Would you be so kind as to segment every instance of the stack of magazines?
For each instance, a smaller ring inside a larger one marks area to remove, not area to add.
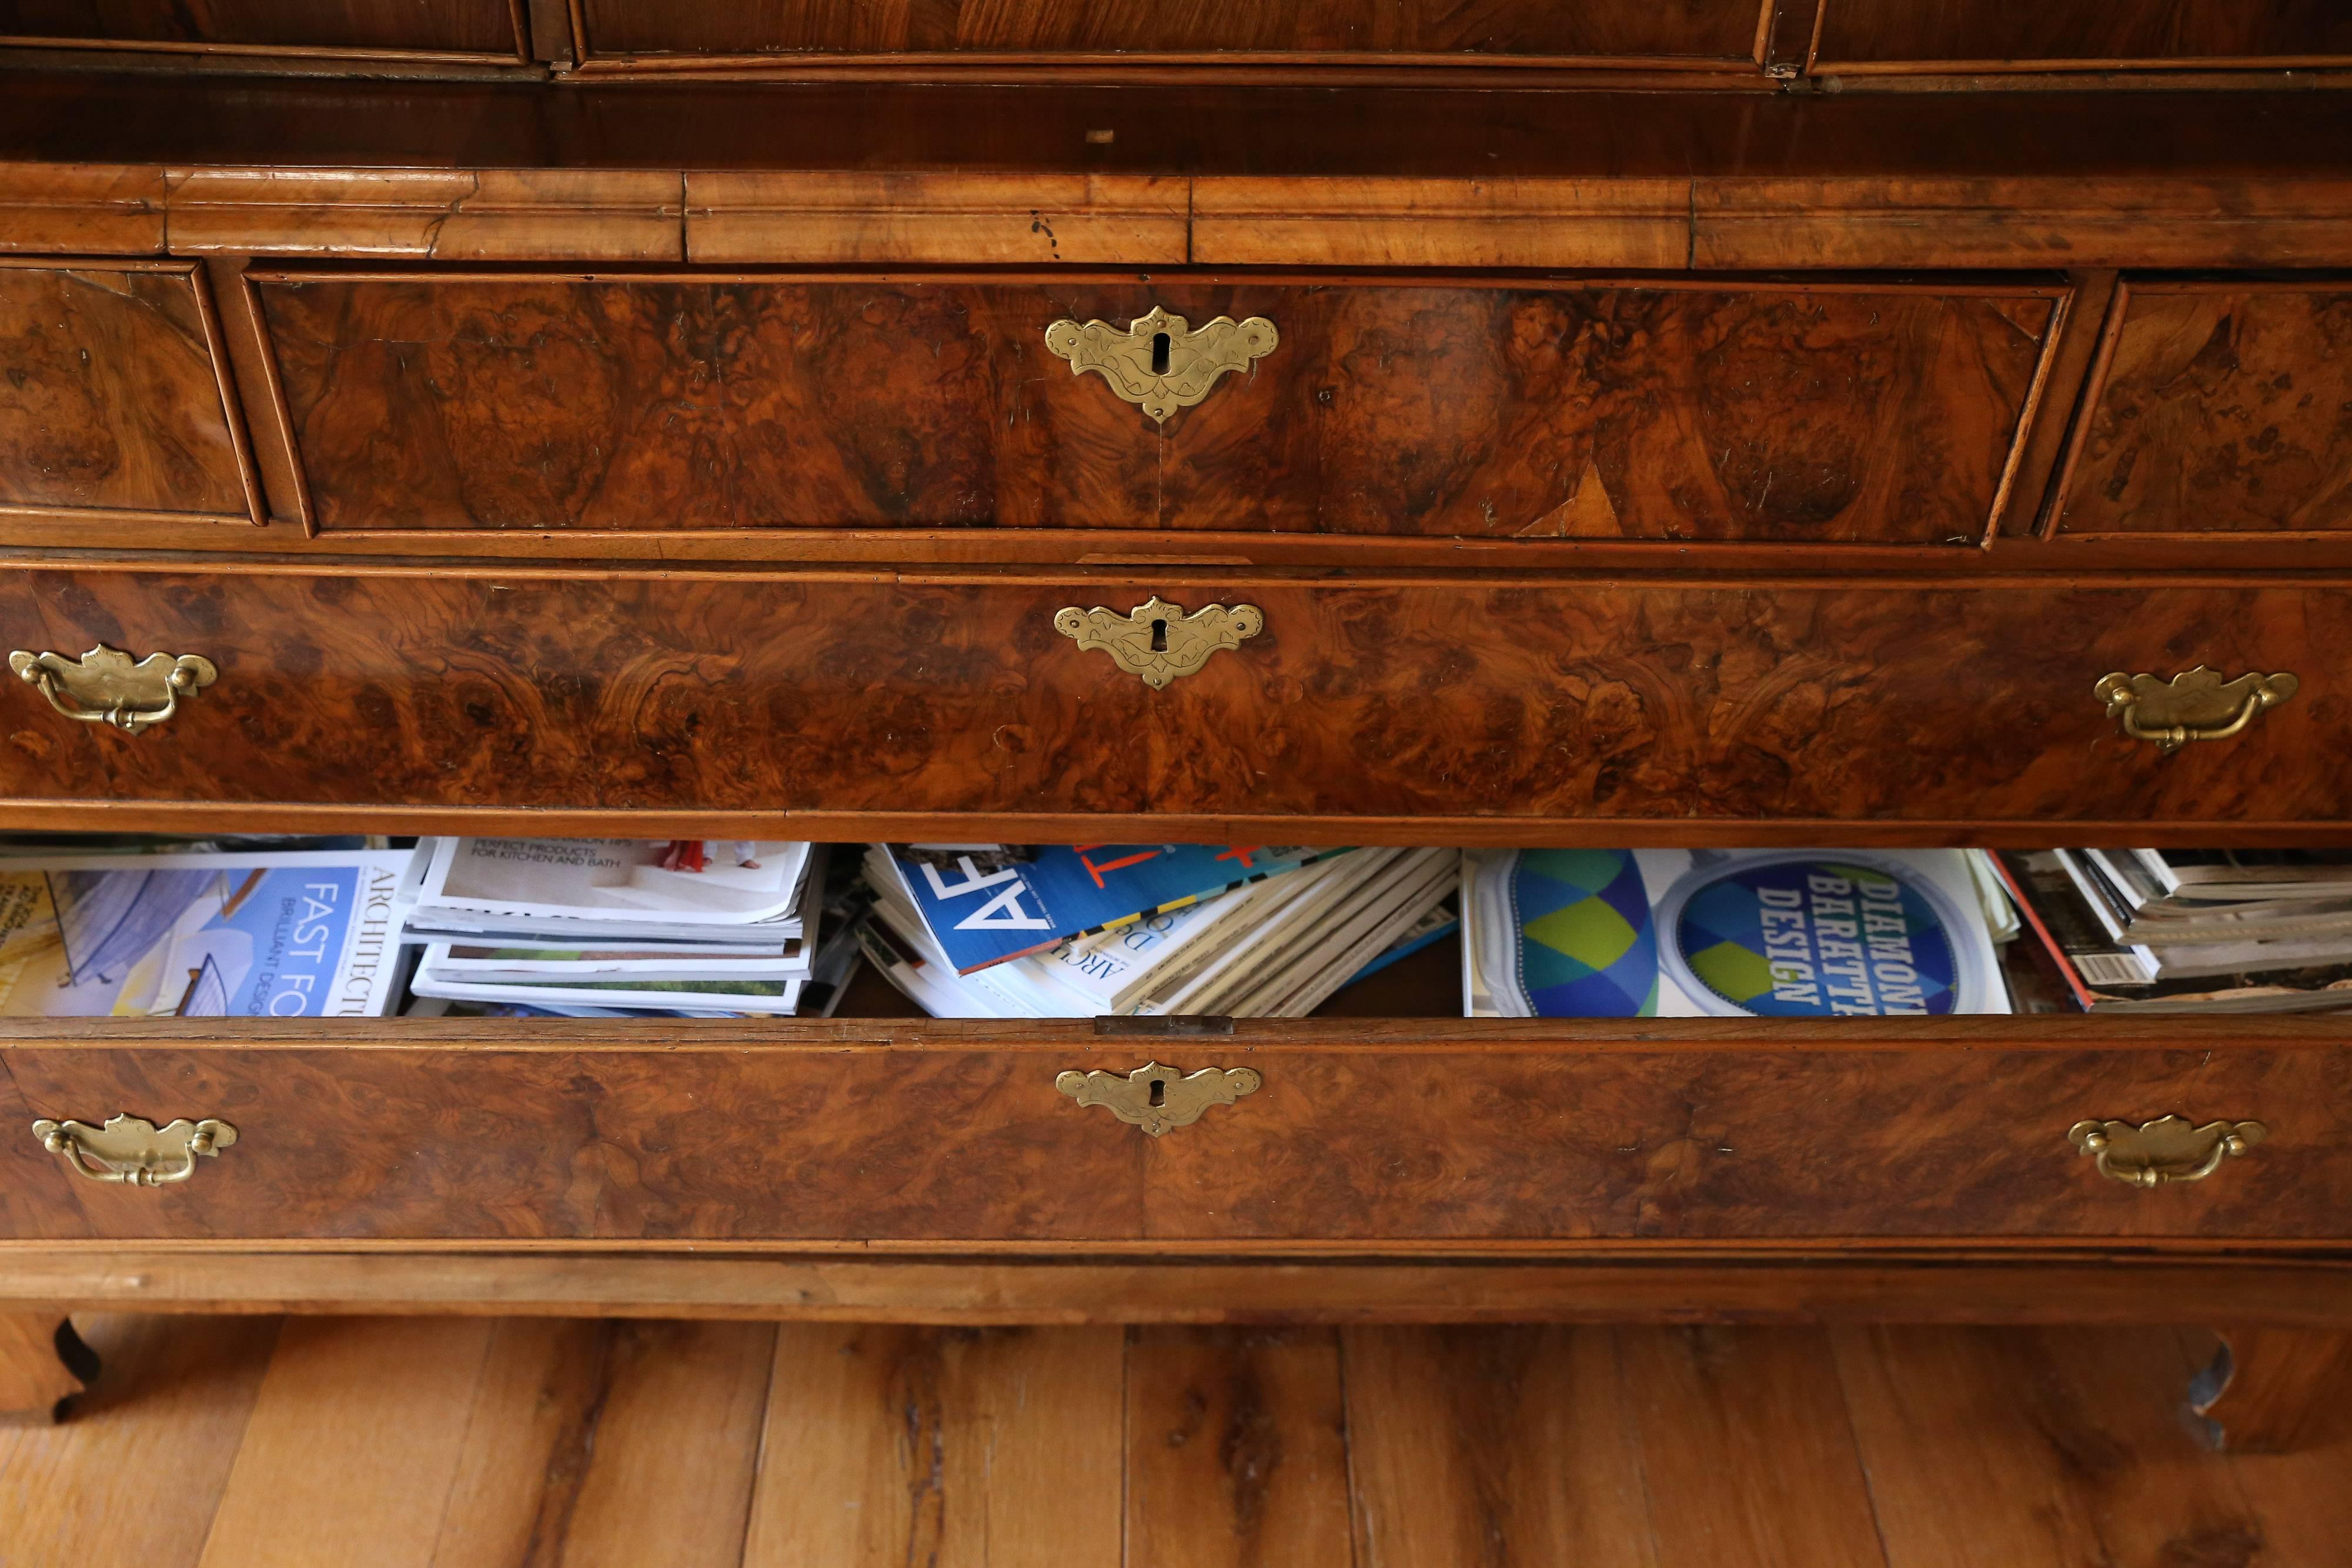
[[[410,989],[429,1002],[468,1004],[467,1009],[583,1016],[793,1014],[812,973],[824,882],[822,846],[790,841],[558,840],[446,838],[419,842],[420,876],[407,916],[408,940],[424,947]]]
[[[2000,856],[2044,959],[2077,1006],[2095,1011],[2273,1013],[2352,1007],[2352,851],[2056,850]]]
[[[1465,1017],[1836,1017],[2006,1013],[2012,1010],[1995,942],[2017,931],[2008,899],[1974,852],[1952,851],[1517,849],[1465,854],[1462,901]]]
[[[876,902],[866,933],[868,959],[928,1013],[947,1018],[1027,1018],[1192,1014],[1272,1018],[1306,1017],[1339,988],[1454,929],[1449,903],[1458,877],[1458,851],[1150,844],[1059,846],[952,845],[868,846],[863,866]]]

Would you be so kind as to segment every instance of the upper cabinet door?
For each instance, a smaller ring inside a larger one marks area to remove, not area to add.
[[[1456,0],[1238,0],[1229,4],[1179,5],[1164,0],[1065,0],[1057,4],[1010,5],[995,0],[733,0],[728,4],[677,5],[672,0],[578,0],[588,58],[672,55],[752,57],[900,54],[1078,56],[1327,55],[1481,57],[1518,56],[1633,63],[1753,62],[1769,10],[1769,0],[1499,0],[1466,6]]]
[[[153,261],[85,261],[55,266],[0,258],[0,511],[65,511],[145,520],[257,522],[264,520],[250,460],[227,382],[225,357],[202,277],[191,264]]]
[[[2352,61],[2352,6],[2340,0],[1822,0],[1812,68],[1818,73],[2178,67],[2313,65]]]
[[[1997,525],[2063,286],[1610,282],[1319,284],[1291,276],[1041,280],[364,275],[255,273],[313,507],[320,528],[1152,528],[1391,536],[1976,545]]]
[[[2352,280],[2298,283],[2126,280],[2115,302],[2059,503],[2057,527],[2073,535],[2342,535],[2352,530]]]
[[[0,41],[180,49],[310,52],[359,51],[393,56],[487,57],[509,62],[526,57],[509,0],[0,0]]]

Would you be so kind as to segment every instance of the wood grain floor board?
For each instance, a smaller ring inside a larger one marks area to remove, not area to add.
[[[1343,1338],[1358,1568],[1526,1568],[1572,1563],[1580,1568],[1656,1568],[1639,1443],[1612,1330],[1605,1328],[1420,1329],[1382,1327],[1347,1330]]]
[[[791,1324],[778,1330],[759,1479],[743,1558],[745,1568],[1116,1568],[1121,1560],[1125,1436],[1124,1333],[1113,1329],[945,1331],[889,1327]]]
[[[293,1319],[285,1324],[261,1385],[201,1557],[198,1568],[430,1568],[446,1501],[457,1479],[469,1413],[498,1324],[497,1319]]]
[[[1874,1327],[1836,1331],[1832,1336],[1838,1376],[1864,1453],[1891,1568],[1971,1568],[1989,1561],[2022,1563],[2302,1568],[2302,1560],[2264,1555],[2264,1532],[2229,1465],[2205,1450],[2184,1419],[2185,1362],[2172,1330],[2052,1329],[2012,1332]]]
[[[1822,1331],[1664,1327],[1617,1330],[1622,1363],[1641,1437],[1650,1518],[1662,1566],[1739,1563],[1744,1568],[1887,1568],[1854,1436],[1846,1414],[1829,1343]]]
[[[1350,1561],[1348,1443],[1339,1339],[1329,1329],[1256,1330],[1150,1328],[1130,1330],[1127,1346],[1126,1568],[1286,1568],[1298,1563],[1346,1568]]]
[[[71,1425],[62,1427],[0,1427],[0,1562],[9,1568],[90,1568],[96,1564],[136,1564],[140,1568],[194,1568],[278,1336],[278,1319],[109,1316],[78,1318],[78,1331],[102,1360],[100,1379],[75,1401]]]
[[[95,1318],[77,1320],[107,1366],[64,1427],[0,1429],[0,1568],[2336,1568],[2352,1535],[2352,1434],[2283,1457],[2213,1454],[2186,1416],[2186,1379],[2212,1342],[2163,1330],[1492,1328],[940,1330],[905,1327],[435,1319]]]

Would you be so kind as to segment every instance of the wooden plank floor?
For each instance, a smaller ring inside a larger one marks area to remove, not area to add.
[[[2181,1396],[2202,1344],[2169,1331],[1499,1329],[929,1331],[902,1328],[428,1319],[89,1319],[79,1325],[108,1366],[65,1427],[0,1429],[0,1568],[2328,1568],[2352,1562],[2352,1439],[2285,1458],[2217,1457],[2193,1439]]]

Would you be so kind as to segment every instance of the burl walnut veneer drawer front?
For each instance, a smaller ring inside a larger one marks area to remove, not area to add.
[[[1249,578],[898,580],[845,574],[469,572],[382,568],[148,570],[0,569],[0,625],[27,682],[0,685],[0,798],[28,812],[110,802],[334,805],[356,826],[383,821],[356,809],[533,807],[613,810],[1190,816],[1277,834],[1311,817],[1343,836],[1381,820],[1513,818],[1536,833],[1573,821],[2058,822],[2344,824],[2352,785],[2352,587],[2051,587],[2004,580],[1944,585],[1340,584]],[[2099,685],[2110,673],[2170,678],[2200,665],[2224,676],[2294,674],[2300,690],[2227,738],[2178,748],[2126,736]],[[1133,611],[1159,593],[1183,611],[1248,604],[1261,628],[1159,690],[1056,625],[1066,610]],[[138,735],[64,716],[43,699],[103,720],[104,696],[72,696],[49,675],[99,644],[201,682]],[[876,824],[835,818],[803,831],[863,837]]]
[[[1310,285],[1295,277],[1020,281],[255,273],[315,523],[325,530],[950,527],[1163,528],[1413,535],[1919,544],[1973,543],[1996,526],[2063,287],[1710,281]],[[1271,323],[1260,347],[1163,423],[1048,345],[1048,327],[1100,320],[1121,335],[1157,307],[1178,319],[1142,358],[1181,373],[1192,334],[1223,319]]]
[[[1192,1242],[1945,1237],[2342,1239],[2352,1207],[2352,1134],[2340,1113],[2343,1050],[1774,1049],[1769,1027],[1729,1050],[1580,1050],[1567,1025],[1550,1048],[1451,1046],[1316,1050],[1194,1038],[1131,1044],[1090,1038],[1081,1025],[1054,1045],[614,1048],[460,1049],[141,1047],[15,1045],[0,1054],[12,1092],[0,1112],[1,1210],[17,1236],[1020,1242]],[[2104,1175],[2069,1136],[2077,1122],[2143,1124],[2166,1116],[2262,1125],[2268,1135],[2203,1178],[2140,1188]],[[203,1159],[174,1154],[153,1186],[90,1178],[45,1149],[31,1122],[98,1124],[116,1114],[222,1123],[235,1138]],[[1070,1071],[1126,1074],[1150,1057],[1178,1072],[1247,1069],[1256,1087],[1157,1137],[1056,1084]]]

